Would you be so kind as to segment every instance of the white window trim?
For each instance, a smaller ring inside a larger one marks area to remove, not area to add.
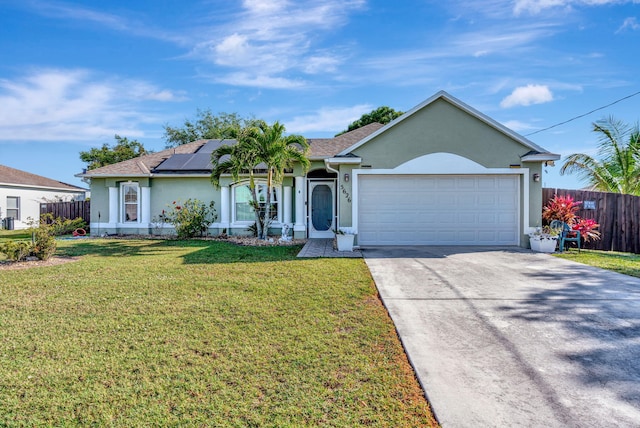
[[[7,196],[6,199],[6,208],[5,217],[8,217],[8,211],[11,210],[16,210],[18,214],[14,218],[15,221],[20,221],[21,215],[21,197],[19,196]],[[9,208],[8,198],[9,199],[15,199],[16,201],[16,208]]]
[[[141,191],[140,186],[138,182],[123,182],[120,187],[120,223],[124,225],[136,225],[141,223]],[[128,187],[135,187],[137,194],[137,209],[136,213],[137,221],[126,221],[125,198],[125,189]]]
[[[242,186],[248,185],[250,181],[246,180],[244,181],[238,182],[230,186],[231,200],[231,227],[247,227],[254,223],[255,220],[240,221],[236,220],[236,196],[235,189]],[[272,222],[270,227],[274,228],[282,226],[281,220],[283,215],[282,186],[275,187],[275,191],[277,199],[277,218]],[[266,180],[254,180],[256,186],[262,185],[266,187]]]

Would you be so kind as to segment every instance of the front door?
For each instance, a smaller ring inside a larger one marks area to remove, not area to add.
[[[335,235],[332,229],[335,229],[335,202],[334,193],[335,183],[332,181],[320,181],[316,182],[310,182],[309,187],[309,238],[331,238]]]

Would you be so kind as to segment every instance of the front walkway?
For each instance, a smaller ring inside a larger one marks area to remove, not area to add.
[[[298,257],[311,257],[315,258],[322,257],[347,258],[362,258],[361,250],[355,249],[351,252],[345,251],[338,251],[334,249],[334,239],[308,239],[308,241],[297,256]]]

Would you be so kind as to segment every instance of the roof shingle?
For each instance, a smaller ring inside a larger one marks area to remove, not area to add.
[[[85,189],[42,176],[31,173],[6,166],[0,164],[0,184],[10,184],[26,186],[44,187],[47,188],[71,191],[87,191]]]
[[[194,142],[182,145],[155,153],[144,155],[139,157],[114,164],[87,171],[86,173],[80,175],[85,177],[136,176],[147,176],[160,164],[175,154],[192,154],[197,152],[211,140],[199,140]],[[334,156],[384,126],[379,123],[373,123],[333,138],[315,139],[308,139],[310,146],[310,159],[321,159]]]

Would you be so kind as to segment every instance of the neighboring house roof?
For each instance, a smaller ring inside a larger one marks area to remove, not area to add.
[[[0,165],[0,185],[5,185],[27,187],[34,187],[68,191],[85,192],[87,189],[82,188],[45,177],[2,165]]]
[[[530,149],[530,152],[523,156],[523,161],[551,161],[560,159],[560,155],[551,153],[519,134],[503,125],[444,91],[440,91],[435,94],[423,102],[396,119],[372,133],[357,141],[353,145],[346,148],[339,153],[338,156],[345,156],[356,149],[410,117],[414,114],[438,100],[442,99],[462,110],[500,132],[506,135]]]
[[[94,169],[77,175],[83,177],[123,177],[147,176],[153,174],[200,173],[211,173],[210,155],[213,150],[223,144],[234,144],[236,140],[199,140],[194,142],[182,145],[155,153],[145,155],[114,164]],[[373,123],[333,138],[319,139],[307,139],[310,146],[310,159],[322,159],[331,157],[382,127],[381,123]]]

